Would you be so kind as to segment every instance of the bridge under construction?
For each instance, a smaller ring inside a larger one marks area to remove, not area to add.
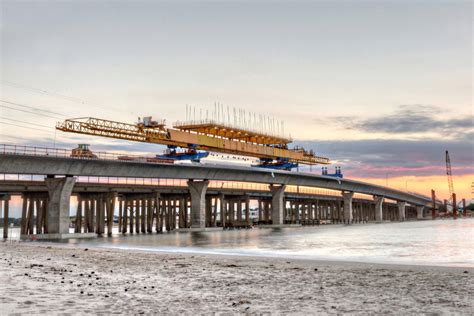
[[[149,143],[167,145],[171,150],[178,147],[187,149],[186,154],[197,160],[201,157],[198,150],[218,152],[258,158],[261,162],[256,166],[267,168],[289,170],[301,164],[313,165],[320,164],[329,164],[329,158],[316,156],[313,151],[308,151],[300,147],[289,148],[292,139],[266,133],[258,132],[211,120],[175,122],[172,128],[167,128],[164,121],[154,121],[151,117],[147,117],[135,124],[126,123],[88,117],[86,118],[68,119],[57,124],[56,128],[61,131],[75,133]],[[178,160],[178,156],[174,150],[173,153],[159,157]]]
[[[8,218],[8,203],[10,196],[21,195],[23,200],[22,223],[22,234],[24,238],[76,238],[86,234],[99,235],[112,232],[111,228],[118,204],[120,232],[149,232],[152,226],[159,232],[177,229],[200,230],[240,227],[250,227],[256,224],[277,227],[288,225],[316,225],[320,223],[352,223],[372,221],[403,220],[410,218],[424,219],[429,209],[436,209],[443,203],[427,197],[361,182],[328,176],[246,167],[193,164],[194,165],[168,164],[118,160],[114,154],[98,153],[96,158],[86,158],[70,157],[71,151],[67,150],[8,145],[2,145],[0,149],[0,174],[4,174],[4,179],[0,183],[0,206],[4,211],[4,217]],[[79,201],[75,223],[75,233],[70,234],[70,200],[72,195],[76,195]],[[249,216],[249,201],[258,202],[259,212],[256,223]],[[11,180],[8,175],[35,177],[35,181]],[[165,179],[173,180],[173,186],[163,185]],[[4,235],[8,228],[8,221],[4,221]],[[229,187],[230,182],[238,185]]]
[[[179,229],[204,230],[211,228],[249,228],[255,225],[269,225],[274,228],[289,225],[316,225],[322,223],[351,223],[372,221],[403,220],[410,218],[424,219],[428,207],[434,219],[441,202],[429,197],[342,178],[341,168],[336,168],[336,174],[329,174],[324,166],[322,175],[289,171],[300,164],[312,165],[329,163],[329,159],[299,147],[290,148],[291,139],[272,132],[259,131],[249,128],[249,124],[239,126],[210,119],[175,122],[170,129],[165,122],[146,117],[134,124],[88,117],[66,120],[57,124],[56,128],[61,131],[169,146],[166,154],[149,157],[91,152],[85,143],[72,150],[6,145],[0,151],[0,174],[4,174],[4,181],[0,181],[0,208],[4,208],[4,218],[8,218],[10,196],[21,194],[23,201],[21,231],[23,238],[75,238],[83,234],[102,235],[107,231],[110,236],[118,202],[119,232],[147,232]],[[248,167],[232,165],[174,164],[175,160],[199,161],[208,155],[209,151],[258,158],[260,164]],[[69,235],[71,195],[76,195],[78,200],[74,234]],[[6,180],[6,175],[29,175],[41,179],[27,182]],[[258,203],[258,217],[250,219],[250,200]],[[163,179],[175,179],[179,184],[171,188],[160,184]],[[230,183],[247,184],[239,188],[224,187]],[[80,182],[85,177],[98,178],[96,182]],[[4,223],[4,236],[8,229],[8,219]],[[320,189],[329,190],[321,195]],[[183,154],[178,148],[186,150]]]

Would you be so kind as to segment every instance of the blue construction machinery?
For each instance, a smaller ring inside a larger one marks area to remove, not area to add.
[[[326,176],[330,176],[334,177],[343,178],[343,173],[342,175],[341,167],[335,167],[335,173],[333,174],[329,174],[328,172],[328,168],[326,167],[322,167],[322,175]]]
[[[193,162],[200,162],[201,159],[209,156],[209,152],[205,151],[200,151],[196,150],[194,145],[190,144],[186,150],[182,152],[178,151],[178,146],[169,145],[165,153],[161,155],[156,155],[156,158],[170,159],[174,160],[179,161],[189,160]]]
[[[297,168],[299,164],[290,161],[289,159],[285,158],[278,158],[275,162],[273,159],[265,158],[260,158],[260,163],[256,165],[252,165],[252,167],[264,168],[269,169],[275,169],[286,170],[291,171],[292,168]]]

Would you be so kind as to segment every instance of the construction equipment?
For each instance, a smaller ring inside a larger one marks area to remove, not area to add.
[[[273,159],[267,158],[260,158],[260,163],[256,165],[251,165],[254,167],[270,169],[277,169],[286,170],[290,171],[293,168],[299,167],[297,163],[293,162],[286,158],[278,157],[275,162]]]
[[[333,174],[329,174],[328,172],[328,168],[326,167],[322,167],[322,175],[335,177],[342,178],[343,178],[343,173],[342,175],[341,167],[337,167],[336,165],[335,169],[335,173]]]
[[[97,154],[96,156],[89,148],[90,145],[88,144],[78,144],[78,147],[73,149],[71,152],[71,153],[70,157],[77,158],[86,158],[93,159],[97,158]]]
[[[452,174],[450,157],[447,149],[446,151],[446,172],[448,180],[449,191],[450,195],[450,198],[451,200],[454,193],[453,184]]]
[[[207,153],[199,152],[199,150],[219,152],[260,158],[262,167],[270,166],[273,162],[272,168],[279,168],[282,162],[291,163],[293,168],[299,163],[311,165],[320,164],[329,164],[329,158],[315,156],[313,151],[307,151],[300,147],[289,149],[288,144],[292,141],[289,139],[237,128],[210,120],[195,122],[178,122],[173,125],[174,128],[166,128],[164,122],[154,122],[150,116],[135,124],[131,124],[87,117],[87,118],[68,119],[57,124],[56,128],[61,131],[142,142],[168,145],[169,152],[164,155],[156,156],[171,159],[181,156],[173,153],[173,149],[180,148],[191,150],[185,154],[195,155],[190,158],[198,161],[202,158],[207,157]],[[290,165],[283,165],[287,169]]]
[[[168,159],[180,161],[186,160],[190,160],[190,161],[199,163],[202,158],[205,158],[209,156],[209,152],[205,151],[199,151],[197,150],[192,146],[188,148],[183,152],[179,152],[177,146],[168,145],[168,149],[166,150],[164,154],[155,156],[158,158]]]

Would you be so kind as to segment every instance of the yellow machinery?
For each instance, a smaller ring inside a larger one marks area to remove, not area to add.
[[[283,161],[296,164],[300,163],[309,165],[322,164],[329,164],[329,159],[317,156],[311,151],[306,151],[302,148],[288,149],[289,139],[232,127],[212,121],[186,122],[176,122],[172,128],[166,128],[164,122],[153,121],[150,116],[145,118],[137,124],[130,124],[88,117],[86,118],[69,119],[57,124],[56,128],[62,131],[150,143],[162,144],[172,148],[188,148],[260,158],[261,161]]]

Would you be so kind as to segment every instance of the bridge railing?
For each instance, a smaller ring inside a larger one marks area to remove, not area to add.
[[[41,156],[65,158],[70,158],[86,160],[119,160],[123,162],[135,162],[156,164],[158,162],[147,161],[144,156],[134,155],[135,154],[121,153],[100,152],[92,151],[93,156],[89,156],[85,155],[81,156],[73,156],[71,149],[54,148],[31,146],[8,144],[0,144],[0,154],[7,155]]]

